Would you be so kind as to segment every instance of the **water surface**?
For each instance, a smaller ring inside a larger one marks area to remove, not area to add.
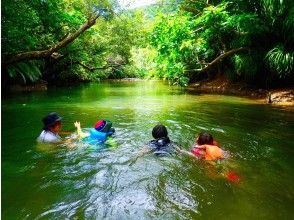
[[[293,158],[294,121],[293,110],[263,105],[247,99],[228,96],[190,94],[179,88],[169,86],[160,82],[137,82],[100,83],[83,85],[76,87],[51,89],[45,92],[35,92],[24,94],[14,94],[2,101],[2,219],[166,219],[293,219],[294,173]],[[63,130],[74,131],[73,123],[77,120],[81,121],[82,127],[92,127],[99,118],[111,119],[116,130],[114,138],[117,147],[104,146],[98,149],[81,146],[73,150],[62,147],[40,146],[34,141],[41,131],[41,117],[54,110],[63,116]],[[144,144],[150,140],[152,127],[159,122],[165,124],[168,128],[170,138],[189,150],[197,133],[203,130],[210,132],[218,141],[222,148],[231,152],[232,158],[216,166],[212,166],[180,155],[159,158],[152,155],[147,155],[136,160],[134,159]],[[241,179],[239,183],[232,183],[222,176],[228,169],[238,173]]]

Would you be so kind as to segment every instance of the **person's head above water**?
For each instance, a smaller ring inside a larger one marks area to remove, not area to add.
[[[214,142],[213,138],[211,134],[205,132],[201,132],[200,134],[199,132],[198,138],[197,136],[196,143],[199,145],[205,145],[205,144],[209,145],[213,145],[214,143]]]
[[[110,132],[108,131],[112,130],[112,122],[107,120],[99,120],[95,123],[94,127],[97,131],[102,132]]]
[[[57,113],[53,112],[51,112],[42,119],[44,125],[43,130],[50,131],[55,132],[53,133],[58,133],[60,131],[61,127],[61,123],[62,117],[60,117]]]
[[[167,128],[163,125],[159,124],[157,125],[153,128],[152,133],[153,138],[157,139],[162,138],[167,138],[168,136]]]

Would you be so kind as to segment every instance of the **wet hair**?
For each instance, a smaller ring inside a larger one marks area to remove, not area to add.
[[[204,132],[203,132],[199,133],[199,134],[196,141],[198,145],[203,145],[207,144],[209,145],[213,145],[214,140],[213,139],[212,135],[208,133]]]
[[[152,136],[156,139],[163,138],[167,138],[168,136],[167,128],[163,125],[159,124],[155,126],[152,131]]]

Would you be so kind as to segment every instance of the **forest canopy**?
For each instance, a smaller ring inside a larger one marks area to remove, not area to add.
[[[70,0],[2,0],[2,27],[2,82],[7,83],[30,83],[42,79],[53,84],[84,81],[95,81],[100,79],[134,77],[166,79],[175,84],[186,85],[193,81],[224,74],[232,81],[244,81],[262,86],[276,82],[293,82],[294,60],[294,2],[290,0],[181,0],[164,0],[152,5],[131,9],[124,8],[115,0]]]

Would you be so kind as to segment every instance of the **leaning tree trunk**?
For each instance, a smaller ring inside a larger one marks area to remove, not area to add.
[[[73,41],[88,29],[94,25],[97,19],[100,15],[99,14],[88,20],[85,24],[81,25],[79,29],[76,32],[69,34],[62,40],[48,49],[44,50],[36,51],[25,52],[19,53],[15,55],[10,56],[8,59],[3,62],[4,67],[14,63],[26,60],[41,59],[43,59],[49,57],[55,52],[71,43]]]

